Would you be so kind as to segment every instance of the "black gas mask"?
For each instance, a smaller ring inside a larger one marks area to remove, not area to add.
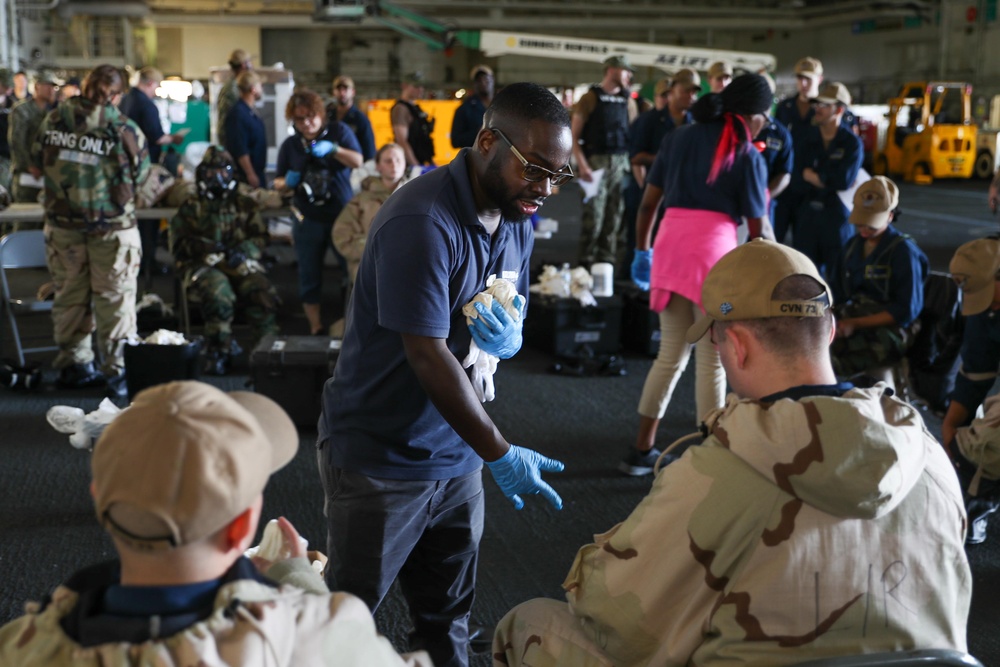
[[[210,146],[206,151],[201,162],[196,169],[196,185],[199,196],[209,200],[222,200],[230,197],[236,192],[237,184],[234,174],[233,162],[228,152],[217,146]]]

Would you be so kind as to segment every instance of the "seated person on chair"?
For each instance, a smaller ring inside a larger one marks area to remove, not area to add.
[[[277,323],[278,295],[259,260],[268,241],[267,227],[260,216],[257,205],[248,197],[238,194],[232,158],[221,147],[211,146],[196,170],[197,194],[190,196],[180,207],[170,224],[171,249],[177,265],[183,272],[185,288],[196,292],[201,304],[207,342],[205,373],[223,375],[228,372],[232,357],[240,351],[232,336],[232,323],[237,300],[244,302],[246,318],[253,327],[254,344],[266,335],[279,333]]]
[[[0,664],[24,667],[74,665],[238,665],[246,667],[348,664],[382,667],[430,663],[418,653],[405,662],[376,631],[369,609],[357,598],[346,593],[332,593],[311,567],[293,526],[279,519],[287,557],[273,562],[248,560],[243,554],[254,538],[262,510],[264,488],[271,475],[294,459],[300,437],[285,411],[270,399],[252,392],[225,393],[208,384],[190,381],[159,385],[143,391],[105,430],[93,450],[91,491],[99,524],[110,534],[118,559],[90,566],[77,572],[40,604],[0,629]]]
[[[924,285],[929,269],[928,259],[909,236],[898,231],[891,223],[898,215],[898,188],[889,178],[877,176],[862,184],[856,191],[850,221],[857,231],[833,267],[831,285],[836,305],[836,337],[831,349],[834,371],[839,377],[848,378],[864,373],[879,379],[891,379],[890,367],[900,362],[913,338],[914,329],[924,302]]]
[[[1000,499],[1000,485],[995,481],[1000,475],[1000,465],[987,466],[985,454],[1000,447],[1000,436],[984,434],[982,424],[971,434],[961,427],[969,424],[993,387],[1000,370],[1000,239],[994,237],[970,241],[959,247],[950,263],[950,272],[962,291],[962,314],[966,317],[961,352],[961,366],[942,426],[942,442],[950,455],[955,459],[967,496],[971,526],[968,542],[979,543],[985,540],[987,516],[995,510]],[[969,490],[979,465],[984,467],[978,489]],[[989,410],[986,419],[995,422],[997,418]],[[969,446],[974,442],[980,442],[978,446]]]
[[[687,330],[689,343],[711,335],[733,389],[724,406],[707,414],[703,430],[708,436],[658,473],[648,494],[627,519],[579,551],[564,584],[569,604],[543,598],[517,606],[498,625],[493,647],[496,664],[588,667],[592,665],[792,665],[818,658],[914,648],[966,648],[966,627],[971,596],[971,574],[963,546],[966,521],[961,492],[952,465],[913,407],[891,395],[881,383],[867,390],[836,381],[828,353],[834,332],[827,287],[809,258],[786,246],[759,239],[730,250],[709,272],[701,290],[706,316]]]

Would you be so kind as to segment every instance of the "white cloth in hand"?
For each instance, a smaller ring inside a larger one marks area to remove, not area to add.
[[[481,350],[474,340],[470,340],[470,349],[462,364],[463,368],[470,369],[470,379],[477,396],[481,402],[492,401],[495,397],[495,386],[492,379],[500,359]],[[482,303],[487,310],[491,309],[494,298],[500,302],[515,321],[521,320],[521,313],[513,304],[514,298],[518,295],[516,287],[511,281],[504,279],[497,279],[488,285],[487,290],[476,295],[462,310],[466,316],[467,324],[471,324],[472,319],[478,318],[478,313],[473,304],[477,302]]]
[[[495,386],[493,380],[493,375],[496,370],[499,359],[495,356],[482,351],[472,339],[468,354],[461,364],[468,370],[471,366],[470,379],[477,396],[481,402],[492,401],[495,397]]]

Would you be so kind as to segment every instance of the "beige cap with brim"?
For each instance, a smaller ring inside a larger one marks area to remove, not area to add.
[[[737,247],[722,257],[708,273],[702,287],[702,302],[706,315],[687,330],[686,342],[695,343],[702,338],[714,322],[752,320],[776,317],[822,317],[833,303],[829,288],[810,259],[800,252],[782,244],[762,239],[757,239]],[[797,275],[807,275],[822,285],[823,292],[808,300],[773,300],[772,295],[778,284],[785,279]]]
[[[94,500],[98,521],[114,536],[136,550],[159,550],[183,546],[214,534],[254,504],[272,473],[287,465],[298,449],[298,433],[290,418],[278,404],[263,395],[249,392],[225,392],[202,382],[184,381],[155,386],[139,393],[130,407],[123,411],[109,424],[97,442],[92,459]]]
[[[968,316],[982,313],[992,306],[995,297],[997,276],[1000,271],[1000,239],[986,238],[968,242],[959,247],[950,262],[949,271],[962,290],[962,314]]]

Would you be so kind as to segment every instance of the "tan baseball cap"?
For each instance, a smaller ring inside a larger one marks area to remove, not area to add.
[[[239,48],[232,51],[227,62],[232,66],[241,65],[251,59],[249,53],[243,49]]]
[[[46,70],[39,70],[35,76],[35,83],[42,83],[57,86],[61,85],[61,81],[52,70]]]
[[[762,239],[757,239],[737,247],[722,257],[708,273],[702,287],[702,302],[706,315],[688,329],[686,339],[688,343],[694,343],[701,339],[715,321],[735,321],[761,319],[775,317],[821,317],[832,306],[832,299],[829,288],[810,259],[800,252],[782,244]],[[781,281],[793,275],[807,275],[823,285],[823,292],[808,300],[772,301],[772,294]]]
[[[725,76],[733,77],[734,73],[732,66],[728,63],[723,61],[717,61],[711,65],[708,71],[708,75],[709,79]]]
[[[665,94],[669,92],[670,86],[670,79],[661,79],[656,82],[654,89],[655,96],[660,96]]]
[[[470,80],[474,81],[479,74],[485,74],[493,78],[494,74],[492,69],[488,66],[484,64],[480,64],[473,67],[470,72]]]
[[[413,85],[419,87],[423,87],[427,81],[422,71],[413,71],[415,72],[410,72],[404,75],[402,81],[407,84]]]
[[[670,82],[671,87],[678,85],[683,85],[686,87],[696,89],[702,91],[701,79],[697,72],[691,69],[685,68],[675,73]]]
[[[339,86],[345,86],[354,90],[355,84],[352,78],[348,76],[344,75],[339,75],[333,80],[331,88],[335,89]]]
[[[298,447],[298,434],[292,421],[280,406],[265,396],[249,392],[225,392],[202,382],[184,381],[155,386],[139,393],[130,407],[120,413],[104,431],[93,450],[92,467],[95,508],[100,524],[117,538],[139,550],[161,550],[186,545],[215,533],[251,506],[263,490],[271,474],[286,465],[294,456]]]
[[[823,67],[821,62],[817,59],[810,57],[806,57],[799,60],[795,66],[795,72],[796,76],[804,76],[812,78],[823,77]]]
[[[895,182],[884,176],[874,176],[856,189],[853,200],[853,209],[849,219],[851,224],[864,227],[881,228],[887,226],[889,222],[889,214],[899,206],[899,192]]]
[[[967,316],[979,314],[991,307],[995,294],[995,285],[1000,267],[1000,239],[988,238],[971,241],[958,248],[950,262],[949,271],[962,290],[962,314]]]
[[[837,82],[833,82],[824,85],[819,91],[818,96],[809,100],[812,102],[817,102],[825,104],[842,104],[847,107],[852,103],[852,98],[847,88],[843,83]]]
[[[608,57],[603,62],[605,69],[610,68],[622,68],[634,72],[634,68],[625,54],[621,54]]]

